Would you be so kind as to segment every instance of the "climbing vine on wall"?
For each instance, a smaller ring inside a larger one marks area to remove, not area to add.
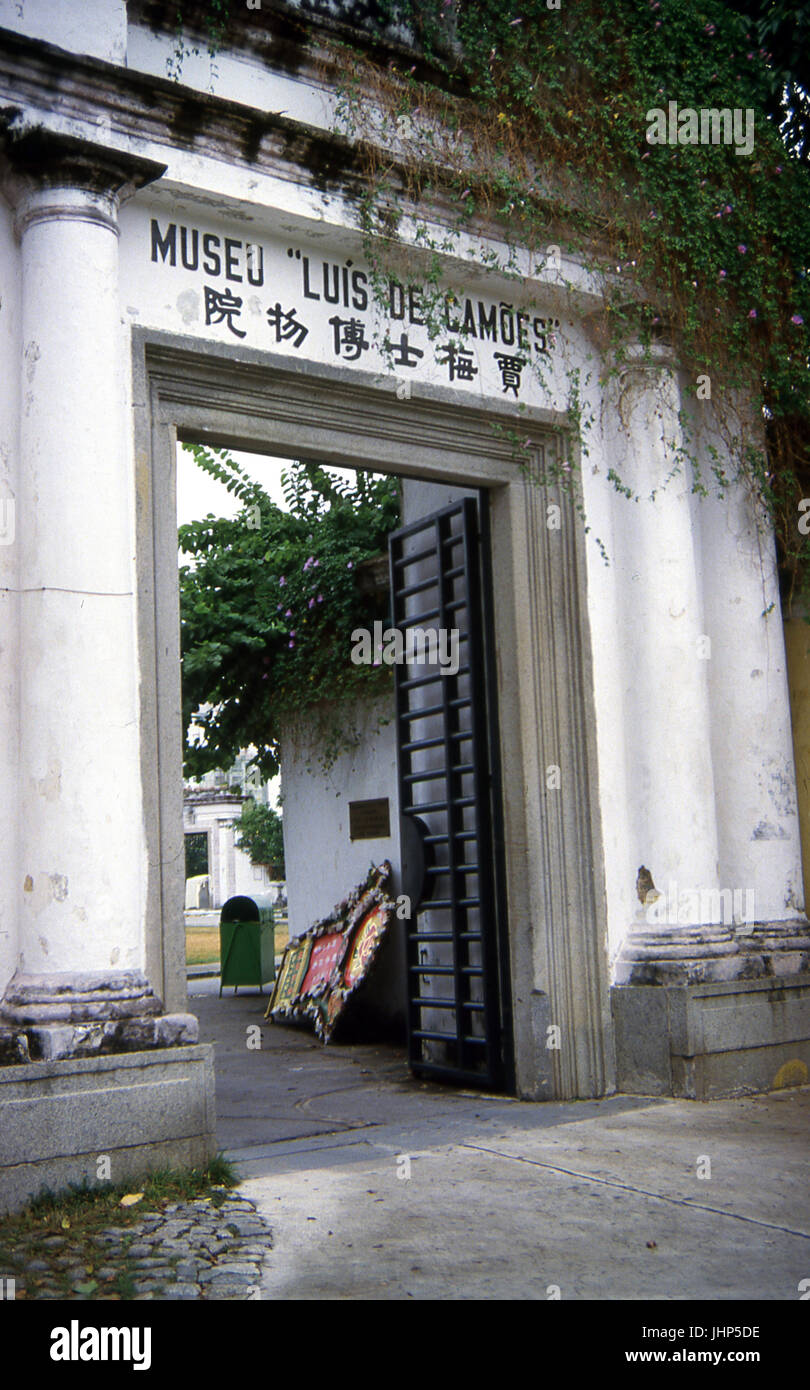
[[[366,179],[356,210],[370,263],[382,284],[393,274],[406,283],[414,273],[413,247],[421,248],[418,275],[422,290],[434,288],[435,332],[439,332],[445,258],[474,255],[469,238],[482,238],[477,262],[516,278],[547,269],[549,248],[559,246],[596,276],[603,298],[600,353],[592,368],[603,379],[621,371],[629,342],[671,342],[687,395],[711,391],[711,408],[732,463],[715,462],[713,485],[724,487],[737,471],[765,501],[775,527],[782,565],[791,585],[810,576],[810,539],[799,530],[801,498],[810,494],[810,155],[807,57],[810,35],[810,5],[774,0],[626,0],[611,6],[600,0],[511,0],[378,0],[377,6],[329,5],[325,10],[365,30],[364,42],[354,42],[350,30],[318,36],[338,77],[337,125],[362,159]],[[753,112],[753,145],[650,141],[651,110],[668,114],[673,101],[679,110]],[[685,410],[682,420],[684,466],[692,464],[692,486],[705,490]],[[366,43],[369,26],[381,35],[378,51]],[[739,423],[738,402],[748,405],[748,426]],[[211,1],[226,35],[222,4]],[[619,473],[613,485],[629,492]]]

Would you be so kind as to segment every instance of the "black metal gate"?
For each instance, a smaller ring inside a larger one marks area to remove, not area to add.
[[[418,828],[425,861],[422,897],[407,922],[408,1025],[410,1065],[416,1073],[488,1087],[513,1089],[513,1066],[498,764],[486,495],[450,505],[391,534],[389,541],[393,625],[401,634],[396,673],[396,709],[400,810],[410,835]]]

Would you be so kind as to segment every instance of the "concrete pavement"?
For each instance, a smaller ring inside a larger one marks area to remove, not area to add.
[[[262,1023],[266,999],[253,992],[216,1000],[217,982],[195,981],[191,1006],[200,1018],[202,1039],[217,1042],[218,1142],[239,1165],[244,1192],[273,1227],[275,1248],[264,1272],[263,1297],[290,1299],[598,1299],[799,1300],[801,1280],[810,1278],[810,1199],[807,1176],[810,1087],[712,1104],[618,1096],[595,1102],[532,1104],[419,1082],[410,1075],[401,1048],[321,1046],[309,1033]]]

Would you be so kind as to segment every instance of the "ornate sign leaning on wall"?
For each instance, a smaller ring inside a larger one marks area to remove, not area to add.
[[[396,904],[390,896],[391,864],[386,860],[381,866],[372,866],[364,884],[358,886],[325,918],[288,944],[265,1016],[277,1022],[308,1022],[313,1024],[318,1037],[326,1044],[331,1039],[354,993],[366,979],[395,913]]]

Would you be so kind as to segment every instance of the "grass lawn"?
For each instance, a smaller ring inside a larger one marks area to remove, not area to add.
[[[186,965],[219,964],[220,949],[219,944],[219,926],[186,928]]]
[[[195,926],[186,929],[186,965],[218,965],[220,961],[219,938],[219,926]],[[286,920],[276,921],[274,939],[276,956],[280,955],[286,946],[289,938],[288,924]]]

